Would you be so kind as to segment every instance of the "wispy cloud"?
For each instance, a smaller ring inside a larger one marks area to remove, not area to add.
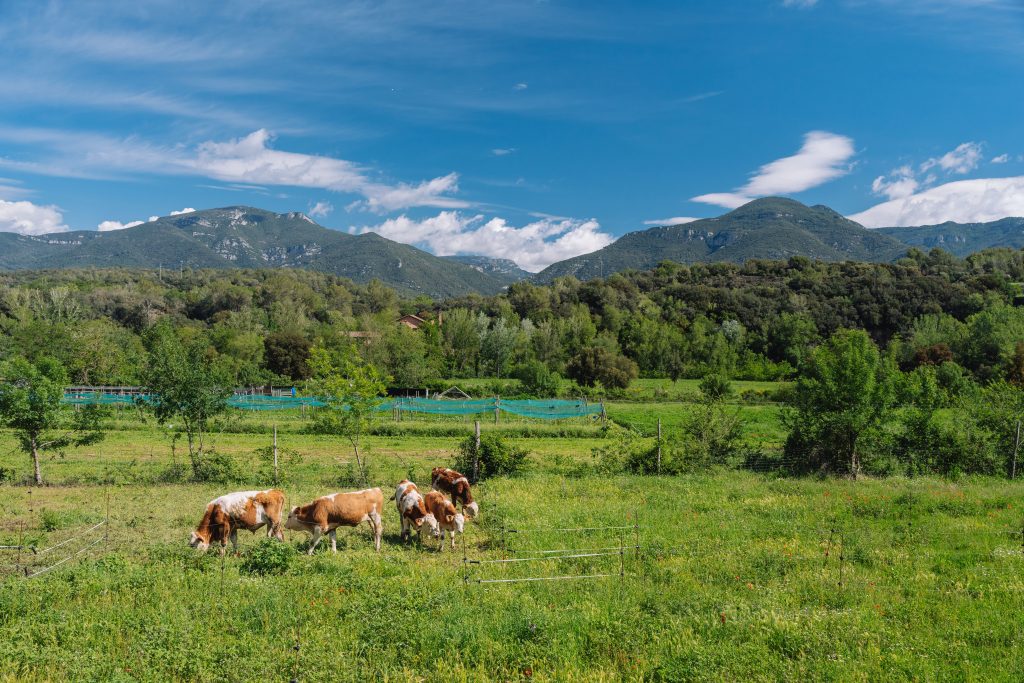
[[[514,153],[518,150],[515,148],[495,148],[491,150],[491,154],[495,156],[506,156]]]
[[[1024,216],[1024,176],[1012,177],[963,180],[944,184],[913,194],[885,202],[848,217],[868,227],[893,227],[938,224],[948,221],[965,222],[987,222],[1010,216]]]
[[[194,147],[183,145],[161,146],[133,137],[118,139],[92,134],[42,129],[0,128],[0,138],[31,146],[34,153],[44,150],[43,158],[28,160],[0,159],[0,166],[45,175],[92,178],[122,178],[138,174],[157,175],[196,175],[233,184],[242,189],[264,186],[284,186],[312,188],[359,195],[364,198],[349,206],[383,213],[418,206],[461,208],[469,206],[468,202],[448,196],[458,191],[458,175],[454,173],[417,183],[387,183],[377,179],[370,169],[351,161],[325,156],[279,150],[271,146],[273,135],[263,128],[240,138],[204,142]]]
[[[981,161],[982,157],[982,146],[975,142],[966,142],[959,145],[953,150],[939,157],[929,159],[921,164],[921,172],[937,167],[949,173],[965,174],[976,169]]]
[[[845,136],[823,131],[813,131],[805,134],[803,146],[796,154],[773,161],[760,167],[747,184],[731,192],[706,194],[694,197],[691,200],[730,208],[736,208],[758,197],[773,195],[797,193],[820,185],[847,174],[850,170],[848,162],[855,152],[853,140]]]
[[[983,157],[981,144],[976,142],[964,142],[954,149],[940,156],[930,158],[918,165],[917,170],[910,164],[905,164],[892,170],[889,174],[876,177],[872,184],[872,192],[879,196],[884,196],[891,200],[910,197],[920,190],[934,185],[939,179],[937,172],[943,171],[948,175],[962,175],[977,169]]]
[[[991,159],[991,163],[996,164],[1004,164],[1009,162],[1010,158],[1009,154],[1005,153],[997,156]]]
[[[374,232],[390,239],[423,247],[440,256],[460,254],[475,254],[512,260],[525,270],[536,272],[555,262],[600,249],[614,241],[613,237],[602,231],[597,221],[573,219],[543,219],[518,227],[509,224],[505,219],[497,217],[488,219],[482,215],[467,215],[454,211],[444,211],[433,217],[419,220],[403,215],[386,221],[378,225],[352,229],[355,233]]]
[[[684,224],[699,220],[701,219],[694,217],[672,217],[670,218],[645,220],[642,224],[652,226],[670,226]]]
[[[324,201],[318,201],[308,209],[308,216],[315,218],[322,218],[326,217],[333,212],[334,207],[330,202]]]
[[[817,5],[818,0],[783,0],[783,6],[793,8],[808,9]]]

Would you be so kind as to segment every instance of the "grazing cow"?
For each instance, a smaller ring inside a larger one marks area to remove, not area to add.
[[[479,506],[473,499],[468,479],[457,471],[447,468],[435,467],[432,471],[432,488],[443,493],[450,494],[453,503],[462,505],[463,510],[470,519],[479,516]]]
[[[413,527],[420,535],[425,525],[433,537],[437,537],[439,532],[437,519],[426,509],[423,498],[414,483],[408,480],[403,480],[397,485],[395,495],[396,505],[401,521],[401,535],[403,540],[409,540]]]
[[[263,491],[250,491],[230,493],[216,498],[207,505],[205,513],[196,530],[192,533],[189,545],[203,551],[207,550],[212,542],[220,542],[220,554],[224,554],[228,538],[230,538],[234,552],[238,553],[237,530],[242,529],[254,532],[264,526],[267,526],[267,538],[273,537],[284,541],[281,522],[285,501],[283,492],[276,488]]]
[[[336,493],[318,498],[308,505],[293,507],[285,524],[286,528],[298,531],[309,531],[312,535],[312,542],[307,553],[312,555],[323,534],[327,533],[330,538],[332,552],[336,552],[336,528],[340,526],[356,527],[363,522],[368,522],[373,533],[375,549],[379,553],[383,529],[382,525],[383,495],[380,487],[347,493]]]
[[[440,542],[439,550],[443,550],[444,545],[445,531],[449,532],[451,536],[451,545],[454,550],[456,543],[456,533],[464,533],[464,515],[458,512],[453,504],[439,491],[433,490],[426,494],[424,501],[427,511],[435,517],[440,529]]]

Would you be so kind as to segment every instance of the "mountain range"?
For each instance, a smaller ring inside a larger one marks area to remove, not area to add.
[[[494,275],[481,267],[434,256],[422,250],[369,233],[354,235],[323,227],[299,212],[279,214],[251,207],[234,206],[165,217],[127,229],[106,232],[76,231],[36,236],[0,233],[0,270],[94,267],[185,268],[262,268],[279,267],[312,269],[346,277],[361,284],[376,278],[407,295],[426,294],[437,299],[474,293],[495,294],[508,284],[507,276]]]
[[[892,261],[907,251],[907,245],[892,236],[868,229],[824,206],[809,207],[791,199],[766,198],[755,200],[719,217],[698,220],[678,225],[659,227],[627,234],[601,250],[553,264],[533,277],[537,282],[548,283],[558,276],[573,275],[581,280],[598,277],[627,269],[649,269],[664,259],[684,263],[725,261],[740,262],[750,259],[785,259],[798,255],[829,261],[853,260],[864,261]]]
[[[603,249],[555,263],[535,275],[523,270],[513,260],[467,255],[438,257],[417,248],[370,233],[354,235],[321,226],[304,214],[296,212],[280,214],[245,206],[226,207],[164,217],[124,230],[101,232],[87,230],[32,236],[0,232],[0,270],[104,267],[169,268],[306,268],[342,276],[363,284],[375,278],[407,295],[423,294],[440,299],[475,293],[494,294],[520,279],[544,284],[568,274],[582,280],[605,276],[627,269],[649,269],[666,260],[688,263],[721,261],[740,262],[750,259],[785,259],[797,255],[828,261],[850,260],[884,262],[899,259],[912,245],[927,250],[938,246],[960,257],[991,247],[1024,248],[1024,218],[1009,218],[987,223],[958,224],[953,222],[930,226],[868,229],[825,206],[808,206],[790,199],[773,197],[755,200],[722,216],[628,233]]]

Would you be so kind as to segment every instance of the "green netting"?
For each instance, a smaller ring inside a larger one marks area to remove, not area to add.
[[[581,400],[504,400],[493,398],[458,400],[448,400],[417,398],[398,398],[382,403],[377,407],[378,411],[398,410],[404,412],[445,415],[468,415],[492,413],[495,409],[520,416],[542,419],[563,419],[596,415],[602,413],[602,406]],[[259,411],[291,409],[324,406],[325,402],[312,397],[255,395],[251,394],[237,394],[228,399],[228,405],[236,409]],[[88,391],[67,392],[63,399],[64,403],[75,405],[129,405],[150,400],[150,396],[145,394],[111,393]]]

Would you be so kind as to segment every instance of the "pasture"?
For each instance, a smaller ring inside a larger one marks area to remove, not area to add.
[[[1024,663],[1021,611],[1024,606],[1024,484],[994,479],[780,479],[730,470],[682,477],[603,477],[589,470],[591,448],[605,442],[596,425],[544,425],[512,420],[486,425],[531,450],[531,469],[522,477],[487,480],[473,490],[482,507],[456,551],[437,551],[437,541],[402,545],[393,502],[385,507],[383,552],[374,554],[367,526],[340,530],[337,556],[322,544],[314,556],[289,555],[284,573],[261,576],[245,571],[245,561],[260,537],[242,533],[242,558],[197,554],[185,545],[207,502],[222,492],[251,486],[178,483],[165,475],[173,460],[165,431],[124,414],[104,442],[44,461],[44,473],[54,485],[40,488],[0,483],[0,544],[30,543],[48,548],[105,519],[109,495],[109,530],[68,544],[99,542],[63,566],[29,580],[8,572],[0,582],[0,680],[535,680],[539,681],[698,680],[1019,680]],[[269,443],[269,424],[279,422],[281,446],[303,456],[284,472],[289,506],[335,490],[351,489],[348,447],[339,439],[302,434],[300,416],[239,415],[211,438],[218,451],[233,455],[252,478],[261,466],[253,452]],[[409,476],[427,488],[431,466],[449,463],[467,420],[403,422],[402,429],[369,437],[371,483],[390,493],[395,482]],[[660,415],[668,422],[685,404],[609,404],[609,416],[646,427]],[[743,406],[758,417],[747,438],[762,444],[779,438],[776,407]],[[0,434],[0,467],[24,473],[26,464],[9,434]],[[511,583],[476,583],[483,581],[594,574],[610,577]],[[5,552],[0,561],[42,567],[44,560]],[[287,547],[302,551],[309,536],[286,531]],[[545,559],[467,566],[467,560]],[[628,527],[569,532],[558,528]]]

